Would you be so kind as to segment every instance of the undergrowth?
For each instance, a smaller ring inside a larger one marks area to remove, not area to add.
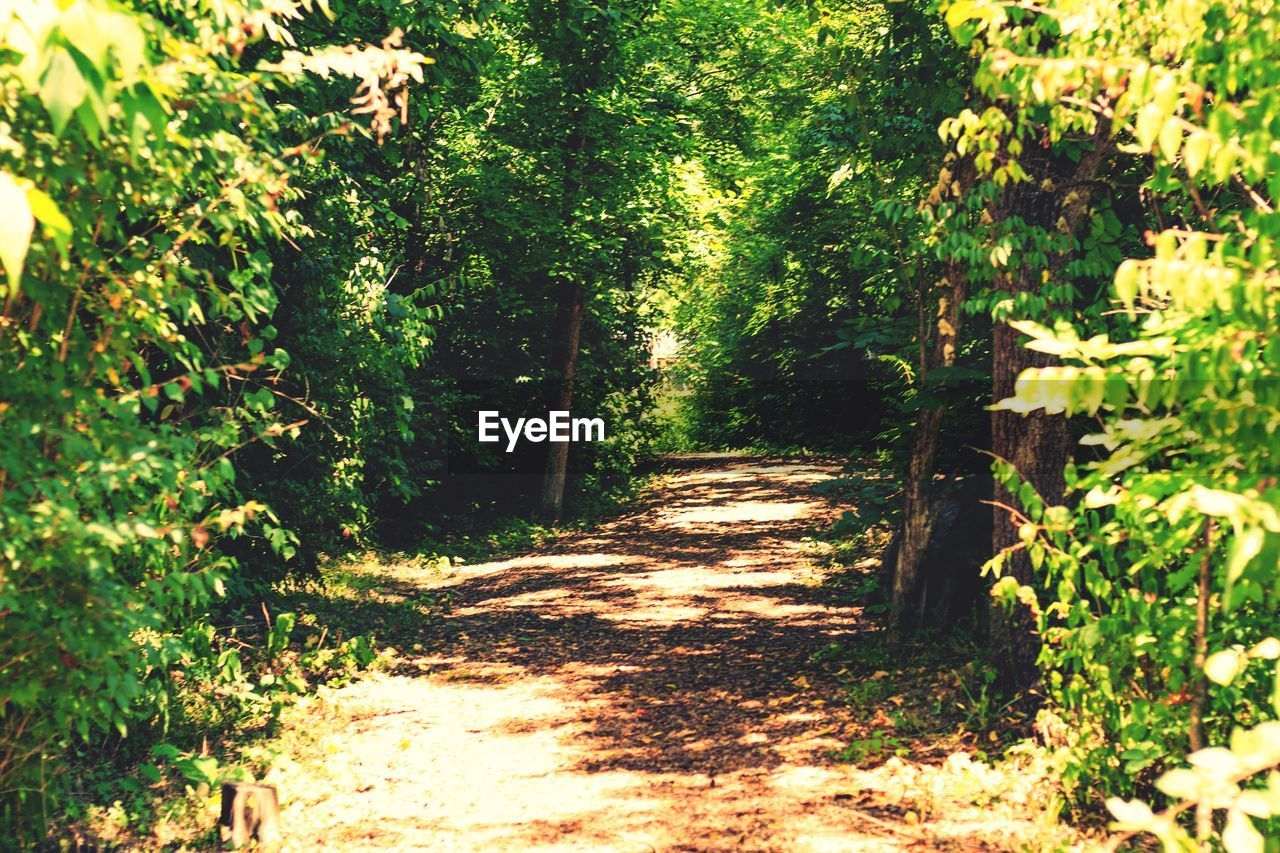
[[[211,621],[200,621],[177,635],[154,638],[156,646],[182,649],[170,671],[155,670],[153,678],[170,680],[167,710],[152,730],[80,745],[64,783],[69,790],[63,827],[52,836],[63,844],[77,842],[120,847],[204,848],[216,845],[220,784],[226,781],[272,782],[282,756],[271,744],[282,712],[325,686],[339,686],[365,673],[392,667],[402,647],[426,640],[433,621],[452,605],[448,592],[424,592],[408,580],[424,574],[446,576],[453,563],[447,558],[416,556],[388,562],[368,554],[325,562],[318,577],[280,581],[255,601],[230,606]]]
[[[984,650],[982,625],[972,617],[946,629],[924,630],[894,639],[883,625],[888,611],[882,560],[894,532],[897,480],[880,465],[855,466],[822,487],[829,496],[857,507],[844,513],[822,537],[829,545],[825,585],[839,604],[860,607],[869,618],[866,631],[819,649],[811,660],[838,680],[852,723],[844,748],[831,751],[831,757],[877,779],[876,788],[898,792],[892,803],[877,795],[859,804],[873,815],[910,824],[971,811],[990,818],[991,833],[979,833],[994,849],[1077,850],[1092,821],[1083,820],[1084,830],[1060,822],[1067,804],[1059,785],[1061,758],[1032,739],[1039,697],[1027,691],[1006,695]]]

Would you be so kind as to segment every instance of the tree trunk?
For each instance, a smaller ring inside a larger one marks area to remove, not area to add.
[[[1000,213],[1005,218],[1020,218],[1027,228],[1072,239],[1088,207],[1097,173],[1110,152],[1110,125],[1100,119],[1091,144],[1079,162],[1047,148],[1029,154],[1021,161],[1030,178],[1007,191]],[[1049,506],[1060,504],[1064,497],[1064,468],[1071,458],[1072,444],[1068,418],[1039,411],[1027,415],[1006,411],[991,412],[992,452],[1013,464],[1023,482],[1030,484]],[[1028,608],[993,601],[990,608],[992,659],[1006,688],[1017,689],[1033,681],[1040,642],[1034,635],[1034,619]],[[1022,346],[1019,333],[1004,322],[997,322],[993,330],[992,355],[993,402],[1013,396],[1017,377],[1028,368],[1050,366],[1056,359]],[[1020,585],[1034,585],[1034,570],[1024,548],[1013,548],[1020,543],[1017,524],[1006,507],[1019,508],[1018,499],[997,483],[994,492],[992,547],[995,554],[1012,548],[1004,564],[1004,574],[1014,577]],[[1052,253],[1046,266],[1024,263],[996,280],[1000,289],[1013,296],[1019,293],[1040,293],[1044,281],[1060,273],[1070,258],[1069,250]]]
[[[1064,492],[1063,470],[1071,457],[1071,438],[1067,419],[1061,415],[1047,415],[1040,411],[1028,415],[996,410],[991,419],[993,453],[1013,463],[1023,481],[1031,484],[1048,505],[1061,503]],[[1019,603],[1010,610],[1007,604],[993,600],[990,611],[990,646],[993,660],[1005,685],[1015,689],[1029,683],[1034,677],[1039,641],[1033,637],[1034,619],[1029,609]],[[1016,378],[1024,369],[1049,365],[1054,359],[1021,346],[1020,334],[1004,323],[997,323],[993,331],[992,358],[993,400],[997,401],[1013,395]],[[1018,507],[1018,499],[997,482],[994,491],[994,512],[992,536],[992,553],[998,553],[1019,544],[1018,525],[1003,506]],[[1020,585],[1034,585],[1034,572],[1024,548],[1010,553],[1004,564],[1004,574],[1013,576]]]
[[[582,323],[583,293],[581,287],[563,279],[559,284],[555,339],[556,362],[559,367],[558,387],[551,401],[552,410],[570,411],[573,398],[573,385]],[[558,519],[562,512],[569,451],[569,442],[549,442],[547,462],[541,495],[540,506],[543,513],[552,520]]]
[[[930,603],[926,559],[935,536],[939,507],[934,481],[935,465],[946,407],[939,403],[919,410],[913,431],[910,456],[904,478],[902,520],[891,569],[890,631],[895,638],[905,631],[920,624]],[[962,306],[967,296],[967,281],[960,264],[952,259],[945,266],[945,272],[938,288],[936,319],[932,329],[921,318],[921,358],[919,383],[922,389],[930,374],[940,368],[953,366],[957,356]],[[959,202],[971,186],[974,175],[972,160],[966,158],[957,165],[954,174],[948,167],[942,170],[929,202],[938,205],[944,200]],[[930,300],[922,293],[922,315]],[[934,584],[936,594],[940,585]]]
[[[945,407],[939,404],[919,410],[912,437],[911,452],[904,480],[902,522],[892,581],[890,624],[895,634],[919,624],[928,605],[925,558],[934,535],[938,511],[934,485],[935,463],[940,443]],[[927,363],[933,369],[954,364],[955,343],[960,319],[959,307],[965,298],[965,278],[954,263],[949,263],[945,282],[949,284],[949,292],[940,298],[938,306],[938,333]]]
[[[588,130],[589,112],[587,95],[598,85],[604,56],[600,45],[578,42],[583,38],[589,38],[590,33],[582,34],[569,25],[572,10],[566,1],[558,5],[563,40],[559,60],[561,67],[572,75],[566,82],[573,108],[568,121],[568,131],[561,157],[561,251],[566,255],[573,253],[572,231],[576,221],[576,208],[585,184],[584,170],[589,145]],[[549,399],[550,410],[569,411],[573,399],[573,384],[580,343],[585,289],[580,282],[561,275],[555,278],[557,308],[553,341],[552,373],[557,384]],[[540,500],[541,513],[551,520],[558,520],[562,513],[569,452],[568,442],[549,442],[546,465]],[[584,45],[593,48],[584,53]]]

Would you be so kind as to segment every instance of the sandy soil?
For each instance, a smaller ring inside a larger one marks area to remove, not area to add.
[[[808,660],[816,649],[861,629],[859,609],[826,604],[808,535],[842,510],[813,491],[836,470],[827,464],[689,458],[633,513],[585,533],[560,539],[543,553],[461,568],[451,582],[456,604],[444,623],[446,653],[417,657],[392,675],[375,677],[329,693],[301,711],[293,725],[313,728],[314,737],[281,790],[288,789],[284,816],[289,849],[489,851],[614,850],[618,851],[990,849],[963,824],[919,826],[863,808],[868,788],[892,798],[896,777],[839,763],[829,753],[847,744],[839,688]]]

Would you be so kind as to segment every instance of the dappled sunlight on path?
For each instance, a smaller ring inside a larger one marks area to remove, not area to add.
[[[448,582],[456,605],[438,629],[438,652],[410,659],[398,672],[329,692],[295,723],[318,732],[312,754],[300,756],[301,776],[324,774],[327,783],[294,793],[285,808],[291,844],[299,849],[548,850],[895,850],[925,842],[917,831],[851,808],[849,791],[860,789],[858,771],[829,757],[846,743],[838,686],[809,660],[817,649],[865,628],[859,608],[834,606],[818,583],[820,547],[807,538],[841,511],[812,488],[837,472],[829,465],[692,458],[663,482],[637,511],[588,532],[559,539],[543,553],[461,568]],[[922,849],[981,849],[959,842]]]

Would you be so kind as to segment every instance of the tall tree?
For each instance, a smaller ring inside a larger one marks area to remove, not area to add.
[[[548,288],[553,306],[545,367],[547,408],[569,412],[577,399],[575,384],[582,371],[584,340],[597,312],[630,300],[637,280],[636,247],[647,246],[650,257],[661,257],[659,249],[672,222],[662,210],[671,204],[667,177],[672,149],[684,134],[651,66],[651,42],[642,27],[658,7],[648,0],[536,0],[529,5],[529,39],[549,68],[541,103],[558,179],[558,196],[549,207],[550,220],[542,238],[549,242],[545,268],[535,276]],[[545,516],[557,518],[563,513],[570,447],[567,442],[548,442],[538,507]]]
[[[549,275],[556,302],[549,371],[552,386],[548,409],[566,411],[572,407],[576,365],[580,349],[585,287],[589,286],[582,276],[583,269],[570,260],[575,248],[572,233],[577,220],[580,195],[585,188],[590,152],[593,145],[592,98],[600,82],[607,51],[618,34],[609,21],[619,21],[619,12],[606,0],[599,6],[579,0],[559,0],[553,6],[550,52],[558,65],[568,114],[561,157],[560,252],[557,267]],[[540,501],[541,512],[555,520],[562,513],[569,452],[568,442],[549,442]]]

